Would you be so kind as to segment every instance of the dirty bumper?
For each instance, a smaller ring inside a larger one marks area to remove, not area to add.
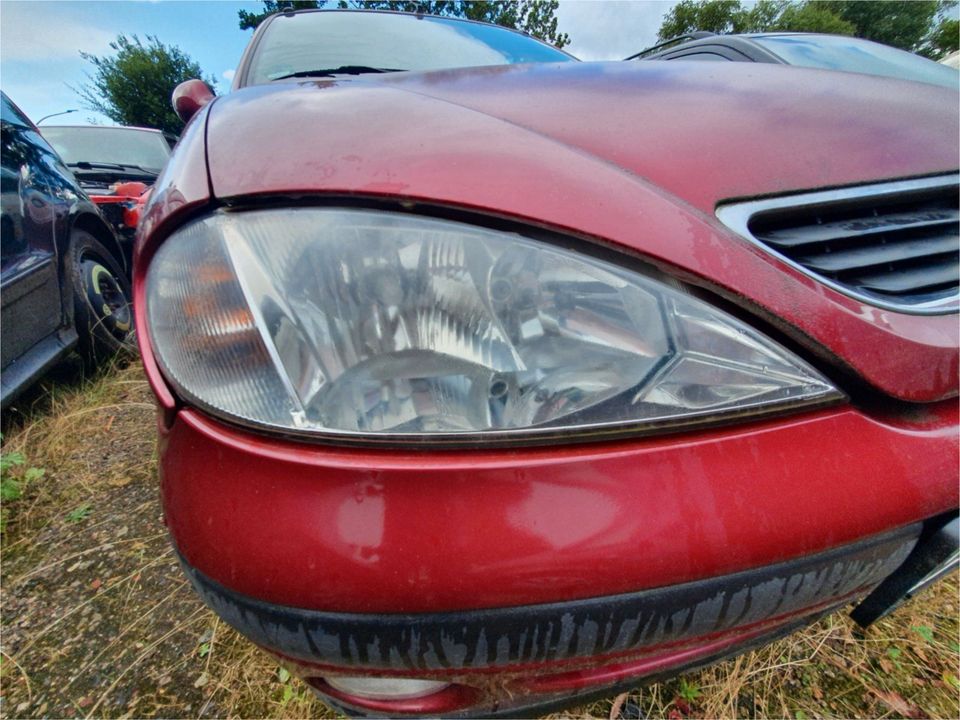
[[[302,675],[314,668],[317,676],[379,674],[456,679],[456,683],[470,683],[470,676],[506,675],[538,679],[525,690],[529,700],[539,683],[548,694],[566,689],[563,677],[569,675],[574,686],[587,679],[583,672],[570,674],[571,668],[623,665],[624,672],[642,678],[649,663],[630,666],[629,660],[678,647],[676,666],[691,660],[689,649],[702,641],[704,650],[735,652],[738,638],[746,646],[754,634],[837,606],[869,591],[903,563],[916,543],[922,526],[916,524],[822,553],[738,573],[639,592],[556,603],[456,612],[408,614],[360,614],[302,609],[266,603],[229,590],[181,560],[196,590],[210,607],[253,642],[299,665]],[[500,698],[490,697],[490,682],[476,682],[469,705],[479,709],[496,707]],[[649,667],[658,671],[671,663],[669,656]]]

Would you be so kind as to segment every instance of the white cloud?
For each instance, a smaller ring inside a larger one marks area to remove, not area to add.
[[[95,54],[103,54],[109,51],[109,43],[115,38],[112,33],[88,23],[65,12],[44,12],[43,3],[4,0],[0,5],[0,57],[4,62],[17,61],[57,60],[67,58],[79,60],[78,50]]]
[[[232,82],[235,75],[235,69],[229,69],[222,72],[222,77],[228,81],[228,82]]]
[[[582,60],[621,60],[654,44],[663,16],[676,4],[676,0],[561,0],[558,11],[558,29],[569,34],[572,42],[566,49]]]

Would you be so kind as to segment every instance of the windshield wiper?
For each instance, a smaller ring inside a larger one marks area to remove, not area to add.
[[[75,167],[84,170],[102,169],[119,170],[131,170],[140,172],[155,176],[159,174],[159,169],[146,168],[141,166],[132,164],[111,163],[99,162],[81,161],[74,163],[66,163],[70,167]]]
[[[278,80],[302,77],[332,77],[336,75],[353,75],[394,72],[401,72],[401,69],[380,68],[358,65],[345,65],[335,68],[307,70],[299,71],[270,78],[272,80]]]

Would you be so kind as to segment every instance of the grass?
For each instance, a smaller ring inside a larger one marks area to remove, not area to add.
[[[2,597],[0,653],[0,717],[237,717],[282,718],[334,717],[306,688],[206,610],[190,589],[170,550],[158,500],[153,402],[138,366],[119,364],[86,381],[65,373],[32,393],[4,418],[0,504],[5,525],[0,546]],[[960,716],[958,586],[955,576],[860,635],[840,613],[773,645],[701,671],[551,717],[557,718],[722,717],[818,718],[823,717],[914,717],[955,718]]]

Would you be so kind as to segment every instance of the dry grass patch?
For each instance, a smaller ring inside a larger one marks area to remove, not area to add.
[[[608,717],[616,701],[620,711],[613,717],[684,718],[884,718],[960,718],[958,588],[956,574],[863,632],[844,614],[835,614],[804,630],[761,649],[674,680],[582,708],[579,714],[564,714],[556,717]]]
[[[334,717],[301,683],[288,675],[204,607],[191,590],[174,559],[161,517],[156,470],[154,405],[138,365],[119,365],[86,382],[67,377],[36,392],[5,419],[2,456],[24,461],[3,471],[7,481],[2,508],[6,524],[1,540],[2,634],[0,665],[0,716],[5,717],[203,717],[280,718]],[[880,623],[861,638],[847,619],[837,615],[774,645],[702,671],[554,717],[653,717],[932,717],[959,717],[957,585],[955,578]]]

